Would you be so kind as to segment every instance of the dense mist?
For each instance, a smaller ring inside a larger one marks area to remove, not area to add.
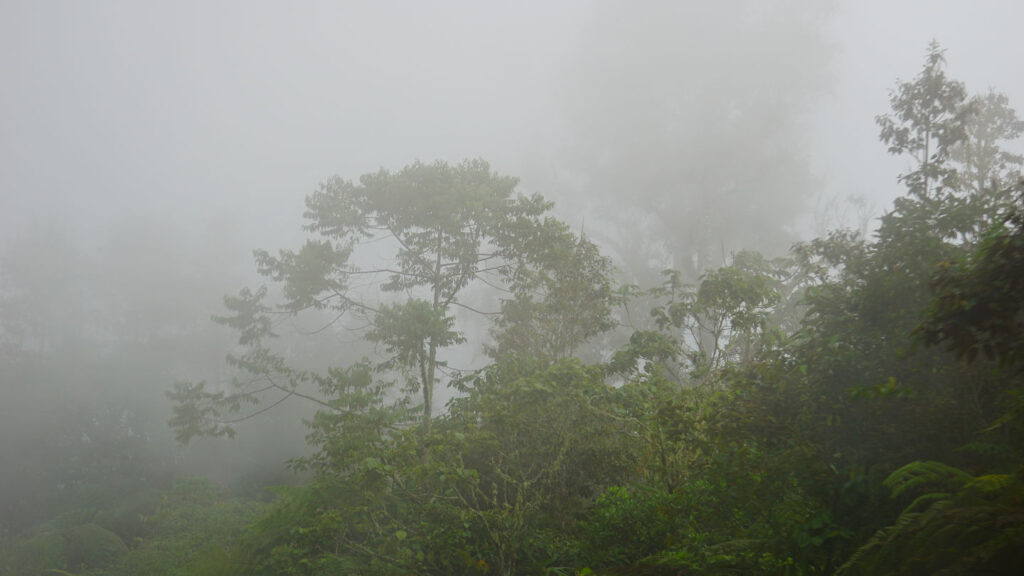
[[[950,494],[982,477],[1014,491],[1019,484],[1020,390],[1019,184],[1024,80],[1019,73],[1024,5],[1009,0],[973,2],[762,1],[489,3],[453,2],[5,2],[0,9],[0,573],[144,574],[177,562],[171,573],[346,573],[728,573],[869,573],[871,535],[894,522],[920,486],[898,473],[912,462],[941,462],[926,472]],[[946,90],[942,98],[899,101],[900,90],[923,77]],[[906,123],[906,143],[879,128],[924,112],[939,130]],[[993,546],[991,566],[1012,566],[1019,558]],[[72,545],[85,531],[103,545]],[[727,510],[713,520],[691,510]]]

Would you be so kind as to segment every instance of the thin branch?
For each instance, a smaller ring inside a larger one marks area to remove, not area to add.
[[[431,280],[429,276],[412,272],[396,270],[388,268],[384,268],[380,269],[374,269],[370,270],[354,269],[346,271],[345,273],[351,275],[359,275],[374,274],[387,273],[402,276],[418,278],[424,280]]]
[[[235,400],[242,399],[247,397],[256,395],[276,387],[274,384],[272,384],[256,390],[248,391],[243,391],[233,395],[228,400]],[[248,385],[255,383],[258,379],[255,378],[244,384],[242,384],[243,386]]]
[[[270,410],[282,403],[296,393],[294,391],[290,391],[277,401],[254,412],[245,416],[239,418],[224,420],[212,420],[218,424],[235,424],[252,418]],[[266,387],[268,389],[276,386]]]
[[[493,271],[500,270],[509,266],[508,262],[500,265],[486,268],[482,268],[476,271],[476,273],[484,273]]]
[[[468,305],[461,303],[457,301],[452,301],[448,304],[463,308],[472,312],[482,315],[489,316],[493,316],[500,315],[500,312],[490,312],[482,311]]]
[[[399,234],[394,231],[391,227],[385,227],[406,251],[412,254],[416,257],[421,256],[423,251],[417,253],[412,250],[407,243],[403,240]]]
[[[353,307],[357,308],[374,313],[375,314],[379,313],[378,309],[364,303],[352,299],[334,289],[334,294],[341,299],[346,303]]]
[[[277,383],[268,375],[264,375],[268,382],[270,382],[272,386],[290,395],[294,395],[301,398],[308,400],[336,412],[340,410],[338,408],[316,397],[299,392],[296,388],[287,388]]]
[[[477,271],[477,274],[475,275],[475,279],[492,288],[499,291],[505,292],[511,294],[515,292],[507,288],[493,284],[482,276],[479,275],[480,271]]]
[[[317,335],[325,331],[336,323],[345,315],[347,311],[342,311],[330,321],[319,328],[307,332],[297,328],[296,329],[299,334],[305,336]]]
[[[458,260],[442,263],[441,267],[444,268],[461,265],[475,265],[483,263],[498,257],[500,257],[500,254],[495,253],[493,254],[478,254],[478,256],[483,256],[483,257],[473,261],[467,263],[460,260]]]

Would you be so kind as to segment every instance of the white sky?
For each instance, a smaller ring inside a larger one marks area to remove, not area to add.
[[[985,92],[990,86],[1009,96],[1011,106],[1024,115],[1024,77],[1020,73],[1020,63],[1024,53],[1024,36],[1020,32],[1020,23],[1024,21],[1024,3],[1012,0],[989,0],[962,2],[953,0],[884,2],[880,0],[860,1],[847,0],[841,3],[827,31],[838,45],[833,64],[833,89],[814,119],[814,165],[823,177],[827,190],[838,195],[860,194],[868,197],[880,212],[889,207],[893,198],[903,192],[895,176],[909,167],[905,160],[889,156],[878,140],[878,130],[873,117],[888,111],[889,90],[895,87],[897,79],[910,80],[922,68],[927,45],[934,38],[946,49],[948,76],[965,82],[970,93]]]
[[[47,2],[1,0],[0,15],[0,243],[43,222],[73,220],[72,232],[85,238],[100,235],[114,223],[141,214],[180,224],[184,231],[224,229],[245,247],[274,246],[297,235],[302,198],[323,178],[335,173],[352,178],[381,166],[397,168],[415,159],[485,157],[501,172],[527,177],[537,167],[559,163],[552,153],[565,79],[579,56],[581,32],[592,10],[589,2],[270,2]],[[888,89],[919,71],[929,39],[936,38],[948,49],[948,73],[976,93],[992,86],[1009,95],[1012,105],[1023,111],[1024,3],[1015,1],[846,1],[840,3],[826,30],[835,47],[830,94],[810,113],[811,159],[825,195],[864,194],[882,211],[900,190],[894,179],[904,163],[888,156],[877,138],[874,116],[887,110]]]

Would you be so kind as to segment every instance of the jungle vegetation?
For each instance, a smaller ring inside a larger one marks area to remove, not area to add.
[[[499,174],[483,161],[420,163],[324,183],[306,199],[304,241],[299,248],[254,252],[261,284],[227,296],[215,320],[238,337],[226,367],[229,383],[184,379],[168,384],[177,441],[234,435],[240,423],[267,418],[294,403],[313,405],[316,413],[306,420],[308,449],[288,461],[297,476],[226,488],[206,479],[160,484],[163,467],[123,417],[120,430],[94,425],[92,451],[53,448],[67,487],[46,502],[8,502],[0,575],[362,575],[1009,574],[1024,568],[1024,158],[1005,149],[1024,129],[1006,98],[994,90],[973,96],[963,83],[946,76],[942,48],[933,43],[918,74],[892,91],[889,111],[876,119],[882,145],[908,161],[903,194],[870,235],[843,229],[795,245],[783,258],[736,251],[721,266],[664,270],[657,285],[624,285],[597,242],[552,215],[550,201],[517,193],[517,179]],[[55,368],[26,355],[5,361],[27,379]]]

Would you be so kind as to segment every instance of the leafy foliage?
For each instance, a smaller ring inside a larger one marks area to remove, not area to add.
[[[971,362],[982,352],[986,358],[997,360],[1005,366],[1017,366],[1024,358],[1024,307],[1020,296],[1024,293],[1024,214],[1019,206],[985,234],[976,250],[954,263],[949,261],[942,262],[931,284],[934,292],[925,322],[916,330],[925,343],[930,345],[945,344],[957,356]]]
[[[474,159],[457,165],[414,163],[394,173],[385,170],[361,176],[359,184],[333,177],[307,198],[306,229],[312,236],[298,251],[281,250],[276,256],[261,250],[254,252],[260,274],[280,284],[284,301],[279,305],[264,304],[268,289],[247,290],[225,298],[228,314],[215,320],[238,331],[242,353],[230,356],[228,361],[246,377],[236,380],[236,393],[206,392],[204,384],[181,383],[170,395],[177,405],[171,423],[184,443],[194,436],[231,434],[233,421],[224,416],[263,401],[265,394],[277,394],[276,403],[297,395],[332,410],[330,396],[314,396],[300,390],[317,379],[314,372],[299,367],[271,347],[275,315],[297,316],[311,311],[329,314],[320,332],[347,318],[361,322],[364,336],[386,354],[374,368],[391,376],[408,392],[421,394],[422,426],[427,432],[434,414],[434,392],[448,368],[442,352],[466,340],[456,326],[455,309],[496,317],[497,349],[562,358],[587,339],[611,327],[610,263],[584,238],[575,238],[565,225],[545,215],[552,205],[538,196],[514,195],[516,179],[494,174],[486,162]],[[473,286],[502,289],[509,297],[483,305],[483,310],[464,300]]]
[[[615,355],[611,363],[612,370],[619,373],[651,372],[657,370],[682,383],[714,384],[727,366],[740,362],[751,361],[768,342],[765,338],[773,328],[772,310],[780,302],[786,271],[782,262],[770,262],[758,254],[745,252],[736,255],[732,265],[710,271],[704,275],[696,288],[684,284],[678,271],[671,270],[663,272],[664,284],[643,294],[656,300],[650,311],[656,330],[638,330],[631,336],[629,344]]]
[[[920,494],[903,512],[894,524],[881,529],[836,571],[836,575],[871,574],[956,574],[1013,573],[1024,564],[1024,486],[1017,475],[997,474],[973,477],[958,469],[934,462],[915,462],[897,470],[887,480],[895,497],[911,492]],[[919,490],[924,486],[943,489],[938,492]]]
[[[91,573],[111,568],[130,551],[123,540],[115,533],[92,522],[82,522],[48,530],[11,548],[0,555],[0,574],[23,575],[41,575],[58,571],[70,571],[74,573]]]
[[[489,352],[496,358],[513,355],[557,361],[576,355],[580,345],[598,335],[614,328],[611,309],[618,299],[614,293],[611,279],[613,270],[611,260],[600,253],[597,246],[583,237],[577,238],[563,232],[554,241],[550,241],[537,256],[538,264],[527,281],[523,282],[513,297],[502,301],[501,313],[496,320],[493,332],[496,342]]]
[[[241,563],[235,552],[236,540],[244,528],[261,514],[266,505],[255,501],[243,501],[229,498],[206,480],[190,480],[181,482],[165,493],[157,510],[145,520],[150,529],[149,536],[136,543],[132,550],[123,556],[106,572],[111,576],[153,573],[196,576],[203,574],[220,574],[226,576],[239,573]]]
[[[876,120],[881,129],[880,136],[892,154],[909,154],[918,166],[915,170],[898,177],[906,185],[911,198],[922,200],[933,198],[944,189],[953,189],[957,187],[956,172],[947,163],[953,148],[967,137],[964,120],[968,112],[966,105],[967,94],[964,83],[947,78],[944,71],[945,61],[944,51],[934,39],[929,45],[924,67],[913,81],[900,83],[890,96],[891,113],[879,116]]]

